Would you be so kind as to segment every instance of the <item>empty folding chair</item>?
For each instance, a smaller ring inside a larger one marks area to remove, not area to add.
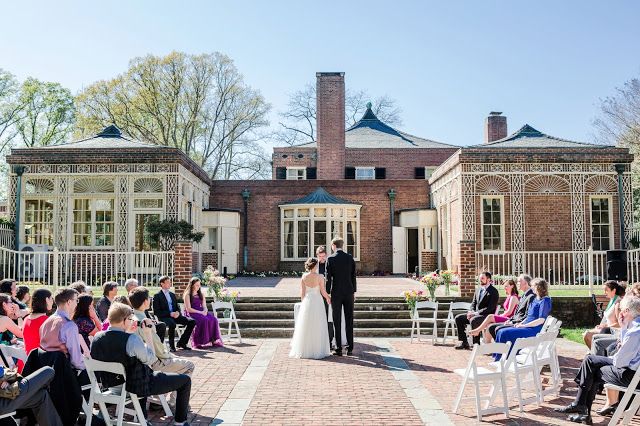
[[[431,324],[431,334],[425,335],[425,337],[431,337],[432,343],[435,344],[437,339],[438,324],[438,302],[426,301],[418,301],[416,304],[412,313],[411,340],[413,344],[414,334],[415,333],[419,343],[421,336],[421,323]],[[423,311],[424,317],[420,317],[420,309],[428,311],[426,312]]]
[[[457,369],[453,371],[464,378],[463,379],[453,407],[453,414],[457,413],[459,408],[460,403],[463,398],[464,389],[468,383],[472,383],[474,386],[475,399],[478,421],[482,421],[482,416],[497,413],[502,413],[509,418],[509,410],[505,376],[504,360],[501,360],[496,363],[500,366],[495,370],[493,370],[478,366],[477,362],[482,355],[495,353],[502,354],[507,354],[511,346],[510,342],[506,343],[493,343],[482,345],[474,345],[470,360],[466,369]],[[491,407],[490,405],[497,394],[498,389],[501,389],[503,405]],[[491,388],[485,397],[481,394],[480,383],[491,383]],[[480,405],[485,401],[484,408]]]
[[[538,366],[536,357],[539,340],[537,336],[532,337],[516,339],[509,355],[504,363],[505,373],[507,376],[513,374],[515,379],[515,387],[511,390],[518,398],[519,409],[522,413],[524,405],[534,402],[540,405],[542,399],[541,394],[540,371]],[[522,391],[526,384],[531,385],[531,389],[534,393],[534,396],[526,399],[522,397]]]
[[[445,344],[448,338],[455,340],[457,337],[457,330],[455,321],[455,317],[457,314],[469,311],[471,307],[471,303],[465,302],[451,302],[449,308],[447,317],[444,321],[445,325],[444,337],[443,335],[442,343]],[[451,332],[449,335],[449,330]]]
[[[624,394],[617,407],[617,408],[608,424],[610,426],[617,426],[620,419],[624,414],[622,422],[623,425],[627,425],[637,413],[640,406],[640,389],[637,388],[640,383],[640,367],[635,373],[628,387],[619,386],[608,383],[605,384],[605,388],[616,390],[620,392],[624,392]],[[628,410],[624,410],[630,402],[633,395],[634,397]]]
[[[562,381],[557,353],[555,345],[559,329],[538,334],[538,345],[536,349],[536,360],[537,366],[540,372],[540,374],[545,366],[549,366],[550,372],[550,386],[545,389],[540,388],[541,394],[541,402],[543,402],[546,395],[553,394],[559,395]]]
[[[237,338],[240,344],[242,342],[241,335],[237,319],[233,305],[233,303],[229,302],[215,301],[211,302],[212,310],[213,314],[217,317],[217,310],[221,309],[229,311],[229,317],[217,318],[220,325],[224,324],[228,324],[227,334],[222,336],[223,340],[227,339],[228,341],[232,338]],[[235,334],[232,330],[232,326],[235,327]]]

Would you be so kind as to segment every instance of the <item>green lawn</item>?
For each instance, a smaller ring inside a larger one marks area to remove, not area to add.
[[[584,342],[582,335],[587,328],[561,328],[560,336],[572,341],[583,344]]]
[[[551,286],[549,292],[551,297],[590,297],[589,288],[567,288],[557,287]],[[497,286],[500,296],[503,297],[506,295],[503,286]],[[458,286],[452,286],[450,287],[452,294],[458,293]],[[601,292],[600,288],[594,289],[597,295],[599,291]]]

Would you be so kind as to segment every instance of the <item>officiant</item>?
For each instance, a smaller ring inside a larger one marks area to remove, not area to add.
[[[325,246],[321,245],[316,248],[316,257],[318,260],[318,273],[325,277],[325,287],[326,285],[326,264],[327,254]],[[325,311],[327,314],[327,320],[329,336],[330,344],[332,350],[335,350],[334,337],[334,331],[332,317],[329,310],[330,305],[324,300],[325,307]]]

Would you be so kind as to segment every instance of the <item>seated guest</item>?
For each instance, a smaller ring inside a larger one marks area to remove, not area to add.
[[[535,299],[535,295],[531,287],[531,282],[532,278],[526,274],[521,274],[517,280],[519,289],[522,294],[520,298],[514,314],[510,319],[503,323],[491,324],[488,328],[489,333],[494,340],[497,332],[500,328],[512,326],[525,320],[527,316],[527,311],[532,300]]]
[[[485,319],[489,315],[495,313],[499,297],[498,290],[491,284],[491,273],[487,272],[482,272],[479,277],[480,285],[476,290],[472,301],[470,310],[466,313],[459,314],[455,318],[459,343],[454,349],[470,349],[466,332],[466,326],[470,323],[472,328],[478,327]],[[480,344],[480,337],[477,335],[473,337],[473,344]]]
[[[40,329],[40,346],[44,351],[49,352],[60,351],[67,355],[73,368],[77,370],[85,370],[84,360],[82,355],[79,331],[77,325],[72,319],[74,313],[78,302],[78,294],[74,289],[64,288],[56,291],[54,299],[57,308],[55,313],[46,319]]]
[[[127,296],[123,295],[117,295],[113,300],[113,302],[116,302],[124,304],[128,306],[132,306],[131,305]],[[110,324],[107,318],[102,324],[100,328],[103,331],[105,331],[109,328]]]
[[[86,345],[90,347],[90,341],[89,336],[93,336],[102,329],[98,328],[91,317],[90,310],[93,305],[93,297],[87,294],[83,294],[78,297],[78,302],[73,316],[73,320],[77,326],[80,334],[83,338]]]
[[[540,331],[545,321],[551,310],[552,304],[551,299],[548,295],[548,284],[543,278],[535,278],[531,284],[536,297],[531,303],[527,312],[527,318],[522,322],[510,327],[501,328],[497,333],[495,341],[502,343],[510,342],[513,344],[516,339],[530,337],[537,335]]]
[[[26,307],[29,307],[30,302],[31,298],[29,286],[21,285],[17,287],[16,298],[16,299]]]
[[[87,294],[93,296],[93,293],[90,287],[88,287],[84,281],[80,280],[71,284],[69,287],[75,290],[80,294]]]
[[[16,317],[12,319],[23,318],[30,313],[29,312],[27,305],[21,302],[16,298],[17,294],[17,284],[15,280],[7,278],[0,281],[0,293],[2,293],[10,295],[12,301],[17,305],[19,309],[12,314]]]
[[[149,311],[150,308],[147,308],[144,312],[147,318],[151,319],[154,323],[156,332],[161,341],[163,342],[166,335],[166,324],[162,322],[157,321],[153,319]],[[131,294],[132,290],[139,286],[138,280],[134,278],[129,278],[125,283],[125,288],[128,294]]]
[[[506,295],[505,301],[503,305],[504,313],[500,315],[494,314],[488,315],[481,325],[474,329],[469,333],[473,336],[476,336],[488,328],[490,324],[497,323],[503,323],[509,320],[514,314],[519,302],[518,290],[515,281],[512,279],[506,279],[503,283]],[[490,340],[485,331],[484,341],[488,343]]]
[[[205,299],[201,291],[201,285],[200,281],[197,277],[193,277],[185,290],[183,297],[185,309],[185,315],[195,320],[196,325],[193,331],[192,338],[193,345],[197,348],[202,348],[210,344],[217,346],[223,346],[218,320],[213,314],[208,312]]]
[[[46,289],[42,288],[34,291],[31,301],[31,314],[26,317],[23,326],[23,339],[26,353],[29,354],[34,349],[40,347],[40,328],[51,312],[53,305],[53,300],[52,293]]]
[[[133,278],[128,278],[130,279],[127,279],[124,285],[126,290],[127,294],[130,294],[133,289],[139,286],[139,283],[137,279]]]
[[[168,331],[169,342],[171,351],[175,351],[175,331],[177,323],[178,324],[187,326],[177,345],[179,348],[188,349],[187,343],[189,340],[196,323],[192,318],[188,318],[182,315],[180,311],[177,299],[174,293],[169,290],[173,284],[170,277],[166,276],[162,276],[159,281],[162,290],[156,294],[153,299],[153,311],[160,321],[166,324]]]
[[[104,282],[103,289],[103,297],[97,302],[96,307],[96,311],[99,319],[102,323],[106,320],[109,307],[112,302],[117,295],[118,292],[117,283],[112,281]]]
[[[591,408],[598,389],[604,382],[625,387],[629,385],[636,371],[640,366],[640,298],[628,295],[621,300],[619,320],[622,326],[621,337],[621,345],[614,357],[603,357],[590,354],[585,357],[575,380],[578,385],[578,392],[574,402],[565,407],[556,409],[554,411],[565,413],[576,413],[568,418],[569,421],[579,423],[592,424],[591,413]],[[610,406],[598,411],[604,414],[609,413],[615,410],[615,406]]]
[[[169,352],[154,330],[153,341],[153,346],[157,361],[149,366],[155,371],[167,372],[191,375],[195,367],[194,363],[184,358],[178,358]],[[139,322],[136,332],[141,338],[144,338],[144,329],[140,326],[146,318],[145,312],[150,306],[149,290],[144,287],[135,287],[132,291],[129,297],[132,306],[136,317]],[[156,328],[156,324],[151,321],[152,329]]]
[[[2,339],[0,343],[9,345],[16,344],[17,338],[23,338],[23,330],[14,322],[12,318],[18,307],[13,302],[10,296],[6,294],[0,294],[0,333],[2,333]]]
[[[55,371],[50,367],[44,367],[21,379],[18,385],[19,393],[14,399],[0,397],[0,416],[14,411],[18,411],[18,417],[22,411],[27,410],[31,411],[37,422],[40,426],[62,426],[62,422],[59,416],[48,392],[48,388],[54,377]],[[0,377],[0,388],[5,389],[9,384]]]
[[[624,296],[625,290],[616,280],[608,280],[603,285],[604,294],[609,300],[607,307],[603,313],[602,321],[595,328],[584,331],[583,338],[588,348],[593,349],[592,344],[592,340],[597,339],[604,338],[609,340],[609,344],[617,340],[613,335],[615,329],[621,328],[618,322],[619,307],[619,303]]]
[[[191,386],[191,378],[185,374],[154,372],[149,366],[154,364],[157,360],[154,350],[152,323],[149,319],[143,319],[142,324],[144,340],[135,333],[138,321],[132,308],[119,302],[114,302],[109,309],[108,318],[110,325],[109,330],[100,332],[95,337],[91,346],[91,354],[92,358],[100,361],[121,363],[125,368],[127,379],[125,387],[127,391],[133,393],[142,398],[141,405],[146,419],[146,397],[177,391],[176,408],[174,418],[174,425],[186,425]],[[101,375],[101,382],[104,387],[113,387],[123,383],[122,377],[106,373]]]

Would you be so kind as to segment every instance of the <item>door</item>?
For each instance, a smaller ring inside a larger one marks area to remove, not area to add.
[[[236,274],[237,272],[239,238],[238,229],[229,227],[221,227],[220,264],[219,269],[222,273],[226,269],[227,274]]]
[[[407,228],[407,265],[409,273],[414,273],[419,264],[418,233],[418,228]]]
[[[407,253],[406,246],[407,248],[406,235],[406,229],[402,227],[393,227],[392,230],[393,263],[393,273],[398,274],[407,272]]]
[[[134,220],[133,238],[129,239],[135,244],[132,248],[133,253],[128,255],[129,259],[129,264],[132,269],[131,272],[137,276],[151,274],[160,274],[163,266],[161,257],[156,254],[146,253],[139,252],[148,252],[159,251],[159,244],[151,242],[147,228],[147,224],[152,220],[161,220],[161,213],[153,212],[134,211]]]
[[[155,251],[159,250],[158,245],[153,243],[150,239],[146,227],[147,223],[154,219],[161,220],[161,213],[139,212],[134,213],[135,218],[134,225],[134,239],[133,237],[134,244],[133,251]]]

